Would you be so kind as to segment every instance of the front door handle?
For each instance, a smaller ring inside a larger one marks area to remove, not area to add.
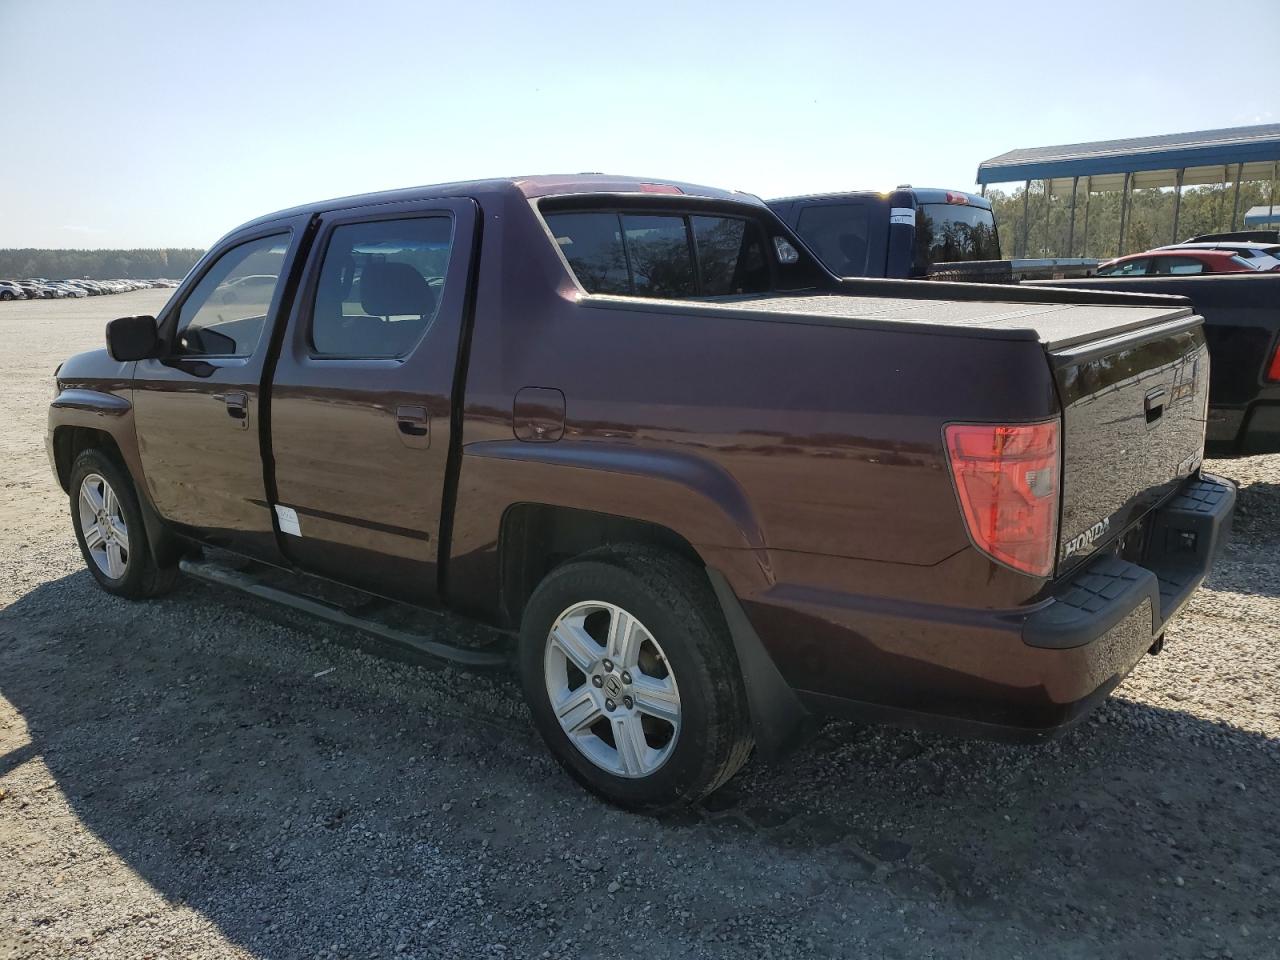
[[[395,416],[398,435],[403,444],[410,447],[430,447],[430,419],[425,407],[410,405],[401,405],[397,407]]]
[[[228,415],[238,422],[238,426],[243,429],[248,426],[248,416],[247,395],[241,391],[223,395],[223,399]]]

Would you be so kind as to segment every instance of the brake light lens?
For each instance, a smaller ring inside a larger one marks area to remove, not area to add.
[[[951,204],[967,205],[970,202],[968,196],[962,193],[948,191],[945,197],[946,203]]]
[[[1056,419],[1039,423],[1004,425],[982,424],[952,424],[945,426],[945,439],[955,488],[970,537],[978,548],[996,560],[1031,576],[1048,577],[1053,573],[1060,494],[1061,422]]]
[[[1266,378],[1271,381],[1280,381],[1280,342],[1277,343],[1266,374]]]
[[[677,186],[672,184],[650,183],[641,183],[638,190],[643,193],[677,195],[683,195],[682,189]]]

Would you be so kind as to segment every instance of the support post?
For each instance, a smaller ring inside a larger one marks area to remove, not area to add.
[[[1185,172],[1185,168],[1180,168],[1176,175],[1175,196],[1172,229],[1171,243],[1178,243],[1178,228],[1180,212],[1180,205]]]
[[[987,183],[982,183],[980,189],[980,195],[985,199],[987,192]]]
[[[1280,161],[1273,162],[1273,170],[1269,195],[1268,219],[1267,224],[1277,217],[1277,186],[1278,172],[1280,172]]]
[[[1072,192],[1070,208],[1070,216],[1068,238],[1066,257],[1071,258],[1074,253],[1074,236],[1076,207],[1079,176],[1073,177],[1072,188]]]
[[[1020,251],[1018,252],[1017,256],[1022,257],[1026,256],[1027,251],[1029,220],[1029,195],[1030,181],[1029,179],[1024,182],[1024,197]]]
[[[1089,214],[1091,194],[1091,176],[1086,176],[1086,194],[1084,216],[1082,250],[1082,255],[1088,255],[1089,245]]]
[[[1123,256],[1124,254],[1126,228],[1131,177],[1131,173],[1125,172],[1122,191],[1117,256]]]
[[[1243,163],[1237,163],[1237,167],[1234,187],[1233,206],[1231,226],[1231,231],[1235,231],[1237,228],[1239,213],[1239,203],[1240,191]]]
[[[1044,180],[1045,222],[1044,244],[1042,250],[1042,256],[1046,257],[1050,257],[1051,208],[1052,178]]]

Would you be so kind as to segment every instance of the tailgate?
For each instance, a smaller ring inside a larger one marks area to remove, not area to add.
[[[1202,457],[1209,381],[1209,364],[1201,317],[1184,317],[1102,339],[1049,350],[1063,411],[1063,470],[1058,572],[1063,573],[1094,552],[1110,544],[1175,489],[1181,479],[1196,470]]]

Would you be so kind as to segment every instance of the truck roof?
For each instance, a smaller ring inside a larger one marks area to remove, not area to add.
[[[991,201],[980,195],[962,191],[937,188],[922,188],[903,186],[887,191],[864,190],[789,196],[770,199],[768,203],[775,203],[817,199],[874,198],[888,200],[893,193],[907,193],[912,195],[917,203],[948,203],[948,196],[963,195],[966,199],[966,205],[991,210]]]
[[[236,229],[304,215],[312,215],[359,206],[430,198],[520,195],[527,199],[578,194],[672,194],[744,202],[762,207],[763,201],[751,194],[668,179],[624,176],[599,173],[578,173],[499,178],[424,185],[334,198],[276,211],[249,221]]]

